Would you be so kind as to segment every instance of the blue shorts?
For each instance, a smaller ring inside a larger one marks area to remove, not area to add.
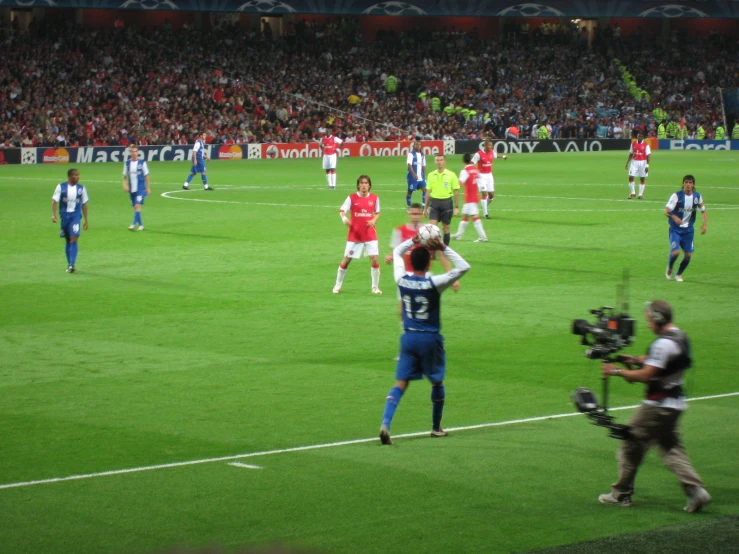
[[[76,237],[80,236],[81,232],[81,217],[70,217],[64,218],[64,216],[61,220],[60,238],[66,238],[76,236]]]
[[[401,336],[401,349],[399,359],[396,368],[396,380],[407,381],[421,379],[424,375],[433,383],[441,383],[445,377],[446,364],[444,344],[444,338],[440,333],[406,332]]]
[[[192,164],[191,173],[195,174],[196,173],[204,173],[206,172],[205,163],[203,162],[197,163],[199,162],[196,162]]]
[[[407,178],[407,184],[408,190],[412,192],[417,190],[426,189],[427,185],[425,180],[419,180],[417,181],[411,178]]]
[[[132,206],[139,205],[143,205],[145,200],[146,195],[145,193],[137,192],[131,192],[130,195],[131,200],[131,204]]]
[[[669,231],[669,239],[671,252],[682,248],[684,253],[692,253],[694,250],[694,231],[693,227],[685,229],[676,229],[670,226]]]

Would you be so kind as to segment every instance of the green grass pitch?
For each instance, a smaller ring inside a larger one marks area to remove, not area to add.
[[[78,166],[90,194],[90,228],[81,235],[76,274],[67,274],[62,240],[50,218],[51,194],[70,166],[0,166],[0,314],[0,552],[152,552],[178,545],[190,550],[216,544],[225,549],[276,544],[325,552],[521,552],[717,520],[739,513],[736,484],[739,396],[692,401],[681,425],[688,452],[715,499],[704,514],[683,514],[684,497],[677,483],[653,452],[641,470],[631,511],[597,503],[616,476],[615,441],[581,417],[532,419],[574,412],[569,393],[581,384],[599,391],[598,363],[586,359],[569,325],[593,308],[613,304],[624,267],[630,270],[631,311],[637,320],[637,341],[627,352],[642,353],[652,338],[641,317],[644,300],[664,297],[674,305],[677,323],[691,334],[696,363],[687,382],[692,398],[737,393],[739,258],[739,152],[654,152],[645,200],[627,200],[626,152],[517,155],[496,163],[496,196],[486,228],[491,242],[476,245],[472,227],[454,247],[473,265],[457,293],[445,292],[442,314],[448,360],[445,428],[504,423],[454,431],[445,439],[429,439],[431,413],[428,383],[413,383],[398,408],[392,434],[412,434],[385,448],[376,439],[385,399],[392,384],[399,329],[391,266],[382,265],[381,297],[371,295],[368,259],[352,262],[341,295],[331,294],[346,238],[337,210],[361,173],[370,174],[383,209],[377,228],[386,255],[392,227],[406,220],[403,158],[339,159],[337,192],[327,190],[319,159],[210,162],[208,178],[217,191],[205,193],[197,177],[190,192],[179,190],[190,168],[188,163],[151,163],[152,194],[143,210],[146,232],[130,233],[131,209],[120,183],[121,163]],[[695,175],[709,211],[708,234],[696,236],[696,252],[682,284],[665,280],[667,225],[662,209],[687,172]],[[611,406],[632,406],[641,398],[641,386],[613,380]],[[462,156],[452,156],[447,166],[459,172]],[[72,476],[85,478],[32,484],[36,481]],[[132,473],[121,470],[176,464]],[[705,533],[707,553],[716,534]],[[624,423],[631,410],[614,413]]]

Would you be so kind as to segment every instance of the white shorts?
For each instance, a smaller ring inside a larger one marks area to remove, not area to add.
[[[463,205],[462,212],[463,215],[472,216],[476,216],[479,214],[479,210],[478,203],[474,202],[475,203],[466,203]]]
[[[336,153],[331,155],[323,155],[323,169],[325,170],[336,169],[337,157]]]
[[[647,164],[646,160],[632,160],[631,163],[629,173],[629,177],[647,177]]]
[[[356,259],[360,258],[363,253],[367,256],[375,256],[379,255],[379,249],[378,240],[363,242],[353,242],[347,241],[344,256],[349,258]]]
[[[477,178],[478,191],[482,192],[494,192],[494,179],[492,173],[478,173]]]

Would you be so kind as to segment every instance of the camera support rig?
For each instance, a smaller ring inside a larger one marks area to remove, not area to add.
[[[589,311],[598,318],[594,325],[585,320],[573,320],[572,333],[582,336],[581,344],[589,347],[584,354],[588,359],[599,359],[611,363],[626,363],[627,357],[613,354],[632,343],[635,337],[635,322],[628,314],[628,294],[629,274],[628,269],[624,269],[622,282],[617,288],[617,301],[622,307],[621,313],[615,314],[613,308],[608,306]],[[609,437],[624,440],[629,438],[629,426],[612,422],[615,418],[608,413],[608,379],[604,377],[602,381],[602,395],[603,403],[599,405],[595,392],[585,387],[579,387],[572,395],[572,399],[579,411],[587,415],[593,424],[609,429]]]

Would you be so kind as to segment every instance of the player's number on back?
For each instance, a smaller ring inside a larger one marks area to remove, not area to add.
[[[429,316],[428,312],[429,306],[429,302],[427,298],[422,296],[417,296],[414,298],[408,295],[404,295],[402,299],[405,311],[408,318],[419,320],[426,320]],[[414,308],[414,301],[415,303],[415,311]]]

